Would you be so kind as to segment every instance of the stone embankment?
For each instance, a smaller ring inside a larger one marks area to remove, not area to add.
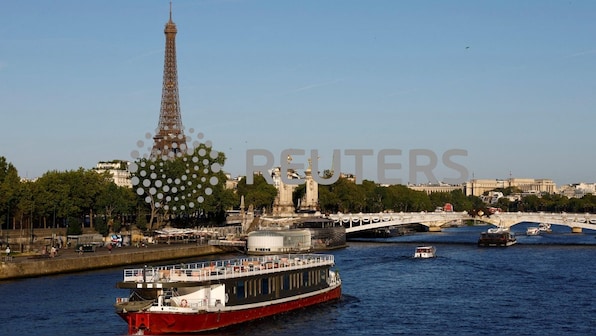
[[[2,260],[0,264],[0,280],[35,277],[57,274],[77,272],[106,268],[122,266],[143,264],[180,259],[232,252],[229,248],[205,245],[183,244],[168,245],[164,244],[156,244],[145,247],[126,247],[109,250],[105,247],[99,249],[95,252],[87,252],[80,254],[72,249],[59,250],[57,256],[51,259],[48,255],[18,256],[6,261],[5,254],[1,250]]]

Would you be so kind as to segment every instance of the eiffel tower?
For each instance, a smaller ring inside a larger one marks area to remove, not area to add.
[[[186,152],[187,147],[181,118],[179,98],[177,68],[175,39],[177,32],[176,24],[172,20],[172,4],[170,1],[170,7],[169,20],[165,26],[164,33],[166,38],[163,79],[162,96],[159,123],[155,133],[153,147],[151,153],[151,158],[172,159]]]

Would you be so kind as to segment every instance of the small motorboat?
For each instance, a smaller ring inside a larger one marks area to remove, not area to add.
[[[551,228],[551,224],[547,223],[540,223],[538,228],[540,232],[544,232],[548,233],[552,232]]]
[[[528,227],[526,231],[526,235],[530,236],[534,236],[539,235],[541,230],[537,227]]]
[[[436,256],[436,250],[434,246],[418,246],[415,251],[414,258],[432,258]]]

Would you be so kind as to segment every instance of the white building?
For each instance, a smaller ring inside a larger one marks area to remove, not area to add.
[[[248,234],[247,241],[247,254],[267,254],[290,253],[297,253],[306,252],[311,250],[311,234],[309,230],[292,229],[290,230],[266,230],[254,231]]]
[[[504,180],[478,179],[474,179],[467,182],[465,188],[465,192],[466,196],[472,195],[477,196],[482,196],[485,192],[494,190],[498,188],[504,189],[510,187],[515,187],[519,189],[524,193],[534,193],[538,194],[545,193],[551,194],[557,192],[557,187],[553,180],[549,179],[534,179],[530,178],[526,179],[514,178]]]
[[[560,187],[559,192],[560,194],[569,198],[580,198],[588,194],[596,195],[596,183],[585,183],[581,182],[583,183],[570,184]]]
[[[112,176],[113,182],[119,186],[132,188],[131,177],[129,170],[130,162],[122,160],[115,160],[111,161],[100,161],[93,170],[97,171],[98,173],[109,172]]]

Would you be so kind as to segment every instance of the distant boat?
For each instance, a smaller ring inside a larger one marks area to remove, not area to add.
[[[491,228],[486,232],[482,232],[480,237],[477,242],[478,246],[486,247],[491,246],[495,246],[504,247],[513,245],[517,243],[517,241],[514,234],[505,228]]]
[[[540,229],[537,227],[528,227],[526,231],[526,235],[531,236],[539,235],[540,233]]]
[[[539,231],[543,232],[547,232],[548,233],[552,232],[551,228],[551,224],[545,223],[540,223],[538,229],[539,227]]]
[[[436,250],[434,246],[418,246],[415,251],[414,258],[432,258],[436,256]]]

